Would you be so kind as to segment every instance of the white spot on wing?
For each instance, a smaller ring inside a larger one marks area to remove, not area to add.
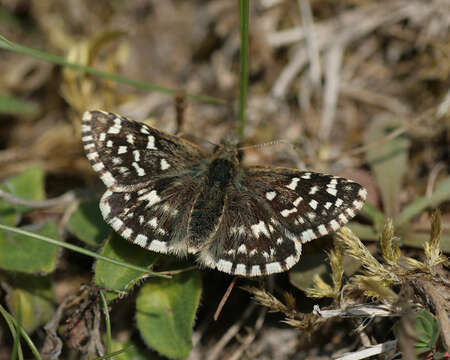
[[[161,199],[158,195],[156,190],[152,190],[152,191],[143,195],[138,198],[138,200],[143,201],[148,201],[148,203],[147,207],[153,206],[154,204],[158,203]]]
[[[136,244],[142,247],[145,247],[147,243],[148,238],[147,237],[147,236],[140,234],[138,234],[135,239],[134,242]]]
[[[154,251],[162,253],[167,253],[167,244],[164,242],[157,240],[153,240],[148,247],[148,249]]]
[[[148,136],[148,138],[147,149],[156,150],[158,149],[155,146],[155,138],[152,136]],[[142,133],[142,128],[141,131]]]
[[[217,269],[220,271],[227,272],[225,273],[230,273],[231,271],[232,266],[232,262],[222,259],[220,259],[217,264]]]
[[[261,274],[261,270],[259,265],[254,265],[251,267],[250,274],[250,275],[255,276],[260,276]]]
[[[289,257],[285,259],[286,266],[289,268],[290,268],[296,264],[297,262],[297,258],[294,256],[293,255],[289,256]]]
[[[121,234],[121,236],[125,238],[126,239],[127,239],[131,236],[133,232],[130,228],[126,228]]]
[[[262,220],[257,224],[251,225],[251,229],[255,237],[259,238],[259,234],[262,233],[267,237],[270,237],[270,235],[267,228],[266,228],[265,224]]]
[[[316,209],[318,204],[319,203],[315,200],[311,200],[309,203],[309,206],[314,209]]]
[[[134,144],[134,135],[132,134],[128,134],[126,137],[127,142],[131,144]]]
[[[303,199],[300,195],[293,203],[293,204],[296,208]]]
[[[112,173],[106,172],[100,176],[101,179],[107,187],[109,187],[116,184],[115,180],[111,174]]]
[[[304,174],[300,177],[303,179],[310,179],[311,177],[311,173],[308,172]]]
[[[148,222],[148,223],[151,227],[155,229],[156,227],[157,229],[158,224],[157,219],[158,218],[154,217],[149,221]]]
[[[246,244],[241,244],[237,250],[238,253],[241,253],[246,254],[247,253],[247,249],[245,245]]]
[[[236,268],[235,269],[234,273],[238,275],[246,275],[246,265],[244,264],[237,264]]]
[[[292,190],[295,190],[299,181],[300,181],[300,179],[296,177],[295,177],[291,180],[290,184],[286,185],[286,187]]]
[[[317,229],[321,235],[326,235],[328,232],[326,228],[322,223],[321,225],[319,225]]]
[[[335,231],[339,229],[340,227],[339,223],[337,221],[333,219],[333,220],[330,221],[329,224],[331,228]]]
[[[337,192],[338,191],[334,188],[327,187],[326,191],[330,194],[334,196],[336,196]]]
[[[118,151],[119,156],[121,154],[127,153],[127,151],[128,151],[126,146],[119,146]]]
[[[92,166],[95,171],[97,171],[97,172],[102,170],[103,168],[104,170],[104,166],[103,163],[97,163]]]
[[[277,262],[272,262],[274,263],[269,263],[264,266],[266,266],[266,270],[268,274],[270,274],[280,272],[282,271],[282,269],[281,265]]]
[[[309,192],[310,195],[312,195],[316,193],[319,189],[319,187],[315,185],[316,186],[312,186]]]
[[[301,241],[303,242],[307,242],[315,238],[316,238],[316,236],[314,232],[310,229],[307,230],[302,232],[301,235]]]
[[[293,213],[297,212],[297,208],[293,207],[295,208],[289,209],[285,209],[280,212],[283,217],[287,217],[292,213]]]
[[[139,166],[137,162],[133,162],[132,165],[135,169],[137,173],[138,176],[144,176],[146,174],[144,169]]]
[[[266,195],[266,199],[269,199],[267,200],[272,201],[276,196],[277,195],[275,191],[270,191],[272,192],[267,192]]]
[[[165,170],[171,167],[169,163],[164,159],[161,159],[160,164],[160,166],[161,170]]]

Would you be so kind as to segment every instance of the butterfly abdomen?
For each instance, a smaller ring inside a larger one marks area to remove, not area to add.
[[[191,246],[198,242],[204,241],[212,235],[217,227],[222,214],[225,201],[225,193],[224,188],[231,183],[234,171],[234,164],[226,158],[217,158],[212,161],[205,176],[206,177],[205,186],[195,201],[191,215],[189,227],[189,233],[192,244]]]

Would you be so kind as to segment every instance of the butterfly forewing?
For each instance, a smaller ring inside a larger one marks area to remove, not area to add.
[[[115,190],[121,190],[128,186],[136,185],[141,186],[162,176],[180,175],[187,169],[192,169],[192,165],[198,163],[204,156],[198,147],[181,138],[167,134],[149,126],[128,119],[116,114],[99,111],[91,111],[84,114],[82,128],[82,139],[87,157],[91,163],[93,169],[99,173],[102,180],[108,188],[115,188]]]
[[[167,134],[153,128],[118,115],[101,111],[92,111],[84,114],[82,129],[83,133],[82,138],[87,156],[95,170],[99,173],[102,180],[108,188],[101,200],[100,206],[104,219],[123,237],[145,248],[163,253],[171,252],[186,253],[187,249],[182,241],[186,234],[187,223],[194,199],[194,194],[199,191],[200,181],[195,175],[206,165],[203,154],[196,146],[178,137]]]
[[[264,166],[245,167],[239,163],[238,149],[232,142],[225,142],[212,156],[205,156],[198,147],[183,139],[115,114],[99,111],[90,111],[83,116],[82,138],[87,156],[95,170],[108,188],[101,200],[100,206],[104,219],[123,237],[150,250],[181,255],[189,253],[197,254],[200,264],[228,273],[244,276],[257,276],[281,272],[287,270],[297,263],[300,257],[303,243],[335,231],[350,220],[363,205],[367,193],[360,185],[345,179],[313,172],[303,172],[293,169]]]

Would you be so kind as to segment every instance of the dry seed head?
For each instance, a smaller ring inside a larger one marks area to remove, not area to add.
[[[400,257],[400,249],[398,245],[398,239],[394,235],[394,228],[392,220],[388,219],[383,229],[380,241],[381,248],[382,254],[385,260],[391,265],[396,265]]]
[[[313,288],[306,289],[306,292],[305,290],[307,296],[313,298],[325,298],[323,297],[335,298],[336,294],[333,288],[328,284],[317,274],[316,273],[313,277],[314,284]]]
[[[363,290],[365,295],[369,297],[376,298],[386,301],[390,303],[394,302],[398,300],[398,296],[389,286],[388,282],[378,280],[371,277],[361,275],[357,275],[353,277],[353,281]]]
[[[343,252],[342,247],[336,246],[334,247],[336,248],[329,253],[330,264],[332,272],[332,276],[334,289],[335,294],[338,294],[341,288],[342,284],[342,279],[344,271],[342,262]]]
[[[336,233],[335,240],[344,245],[349,255],[360,261],[364,268],[364,272],[365,274],[374,278],[374,280],[393,282],[397,283],[401,281],[396,274],[382,266],[372,255],[353,232],[347,227],[343,227]]]
[[[437,210],[433,212],[431,220],[431,227],[430,236],[429,240],[425,244],[424,249],[426,257],[426,263],[428,267],[430,273],[435,273],[434,267],[440,264],[448,264],[448,259],[441,254],[440,248],[441,226],[441,221],[440,212],[441,211]]]

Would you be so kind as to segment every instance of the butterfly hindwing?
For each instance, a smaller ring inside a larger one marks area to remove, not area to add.
[[[246,167],[247,176],[245,178],[246,187],[251,188],[260,198],[264,198],[265,202],[272,209],[271,213],[279,223],[304,243],[337,230],[355,216],[357,211],[362,208],[366,195],[366,191],[361,185],[346,179],[334,176],[306,171],[302,172],[294,169],[259,166]]]

